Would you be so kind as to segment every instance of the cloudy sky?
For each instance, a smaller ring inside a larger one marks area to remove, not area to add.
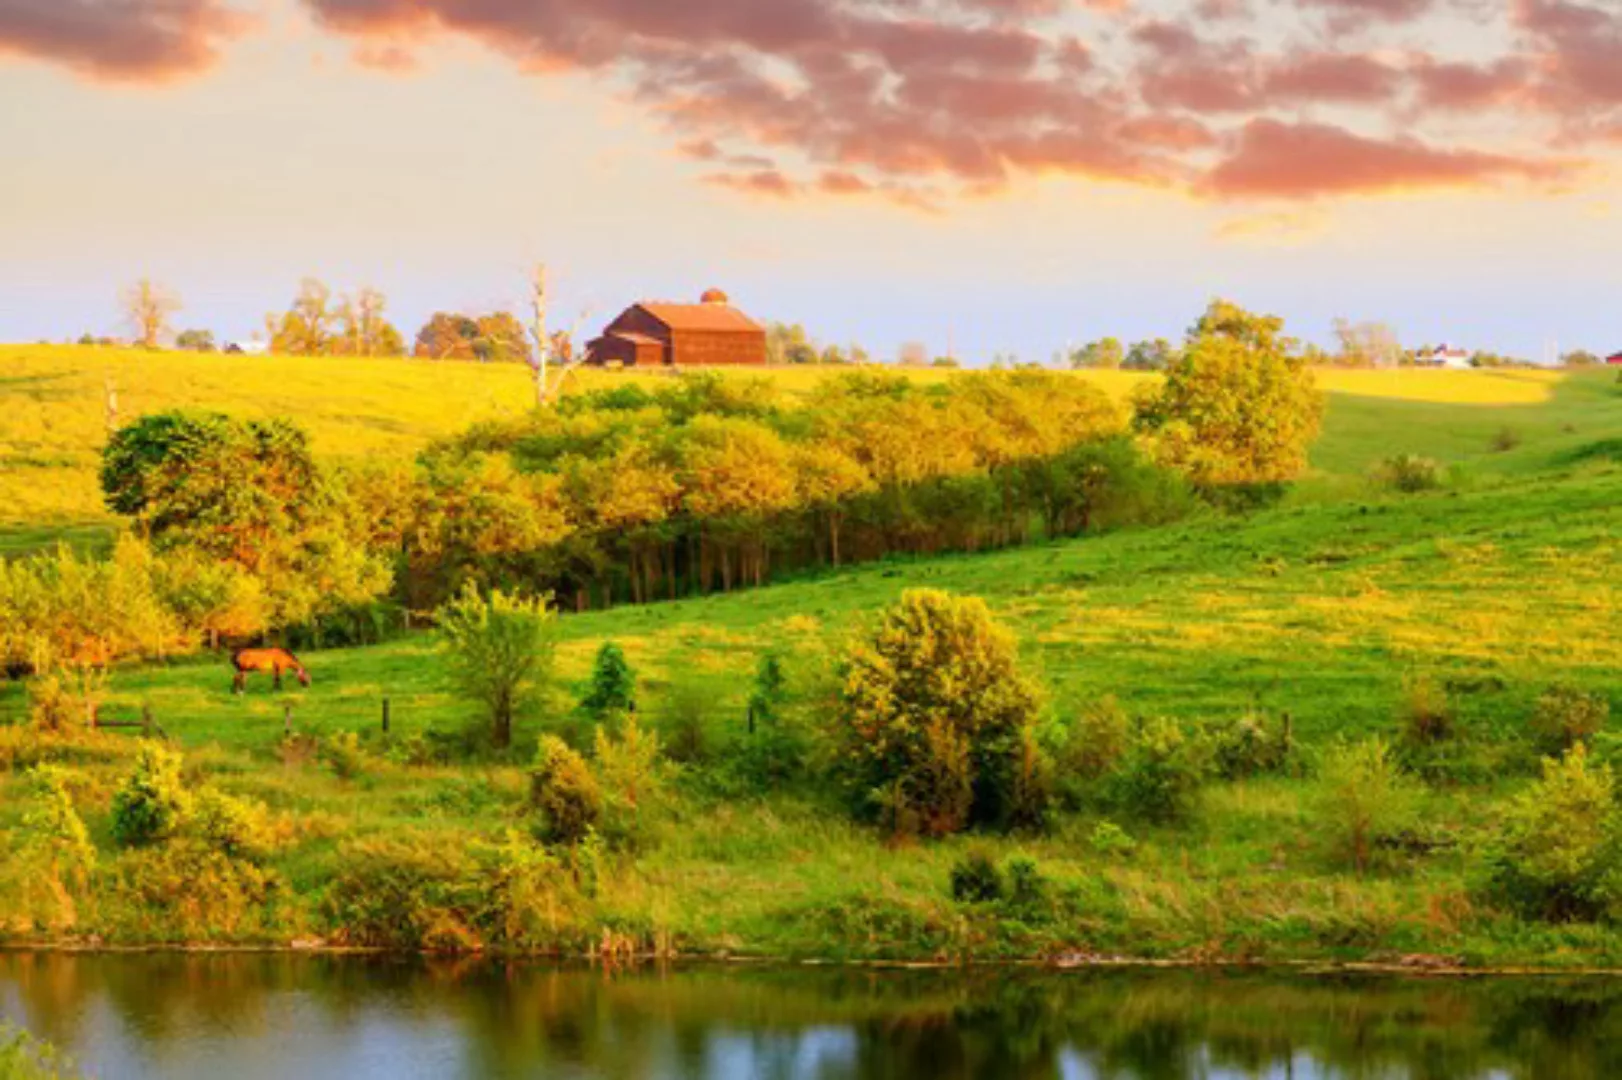
[[[313,273],[339,289],[380,286],[408,334],[435,308],[476,311],[520,302],[527,266],[542,258],[554,268],[563,320],[593,326],[636,298],[687,299],[713,283],[758,316],[806,322],[825,341],[861,341],[883,355],[908,339],[984,361],[996,350],[1044,360],[1065,343],[1101,336],[1176,336],[1213,294],[1285,315],[1300,335],[1325,341],[1335,316],[1389,321],[1410,344],[1441,339],[1540,357],[1553,346],[1622,349],[1622,3],[1609,0],[0,0],[0,340],[120,332],[119,287],[148,274],[183,294],[180,323],[247,337]]]

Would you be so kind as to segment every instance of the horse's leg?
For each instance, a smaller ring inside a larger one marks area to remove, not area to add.
[[[273,667],[274,677],[274,689],[279,692],[282,688],[282,670],[280,666]]]
[[[244,692],[245,686],[245,673],[238,669],[234,674],[233,679],[233,694],[240,695]]]

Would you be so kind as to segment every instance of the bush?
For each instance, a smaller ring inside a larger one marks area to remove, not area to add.
[[[1554,921],[1584,920],[1617,914],[1622,897],[1622,834],[1617,817],[1614,776],[1608,766],[1590,764],[1585,747],[1579,743],[1558,760],[1544,759],[1541,779],[1511,799],[1501,813],[1498,829],[1483,853],[1480,892],[1526,916]]]
[[[590,681],[580,704],[582,710],[601,724],[611,716],[628,713],[635,710],[635,676],[619,646],[611,641],[603,644],[596,655]]]
[[[495,590],[485,599],[471,583],[458,598],[441,608],[437,616],[451,663],[452,672],[463,691],[483,705],[490,720],[492,741],[499,750],[511,745],[513,719],[550,677],[555,646],[555,613],[545,600],[530,601]]]
[[[1442,686],[1429,677],[1419,676],[1405,682],[1403,712],[1401,718],[1402,740],[1407,747],[1418,749],[1433,747],[1453,740],[1456,734],[1456,721],[1453,706]]]
[[[1505,452],[1515,449],[1521,445],[1523,441],[1522,434],[1514,427],[1505,426],[1495,433],[1490,442],[1490,449],[1495,452]]]
[[[1109,782],[1110,801],[1117,806],[1147,820],[1165,823],[1183,820],[1191,816],[1199,790],[1208,770],[1208,746],[1189,736],[1174,720],[1156,719],[1143,722]]]
[[[1412,829],[1417,816],[1418,785],[1402,773],[1386,742],[1376,738],[1361,742],[1333,747],[1322,761],[1317,792],[1318,813],[1337,857],[1350,862],[1360,875],[1371,867],[1380,851]]]
[[[1079,714],[1068,730],[1060,754],[1060,766],[1064,775],[1096,780],[1114,769],[1126,752],[1132,741],[1132,722],[1113,695],[1099,699]]]
[[[0,1076],[7,1080],[64,1080],[76,1074],[70,1061],[49,1044],[33,1038],[26,1032],[0,1019]]]
[[[1404,493],[1414,493],[1438,489],[1442,486],[1442,466],[1433,459],[1413,454],[1403,453],[1386,458],[1375,471],[1375,479],[1382,485]]]
[[[1281,772],[1288,768],[1295,755],[1295,747],[1290,719],[1287,715],[1275,723],[1262,713],[1249,713],[1244,716],[1212,725],[1208,733],[1215,770],[1226,779],[1240,779],[1262,774]]]
[[[274,845],[266,808],[262,803],[230,796],[211,788],[204,788],[196,797],[191,825],[198,837],[210,847],[232,858],[240,858],[256,862],[267,857]]]
[[[179,838],[171,843],[128,852],[118,862],[115,889],[118,904],[113,924],[127,917],[131,921],[123,933],[155,936],[164,941],[260,940],[281,931],[273,904],[280,894],[281,882],[273,871],[231,856],[198,840]]]
[[[866,801],[887,808],[897,832],[914,825],[927,835],[944,835],[976,823],[1006,828],[1033,808],[1019,805],[1019,777],[1027,732],[1035,725],[1042,701],[1034,684],[1021,672],[1013,635],[993,619],[983,601],[932,590],[911,590],[883,614],[871,634],[851,645],[842,664],[838,732],[840,765]]]
[[[486,901],[483,885],[472,872],[474,865],[464,837],[416,833],[398,838],[360,840],[347,845],[338,852],[338,868],[325,904],[334,940],[354,946],[408,950],[470,951],[482,944],[475,929],[477,913]]]
[[[362,747],[358,733],[351,731],[337,733],[323,740],[320,745],[321,756],[339,779],[348,781],[357,779],[367,771],[368,755]]]
[[[768,652],[760,657],[748,702],[748,730],[752,735],[761,727],[773,725],[779,719],[786,697],[786,679],[781,662],[776,653]]]
[[[1532,727],[1538,742],[1551,753],[1560,754],[1580,744],[1586,744],[1603,729],[1609,718],[1609,701],[1599,694],[1589,693],[1568,685],[1558,685],[1549,688],[1540,695],[1534,711]]]
[[[660,742],[657,733],[643,731],[632,716],[617,741],[601,728],[597,730],[595,752],[598,779],[602,789],[604,830],[609,839],[634,844],[640,841],[644,828],[664,806],[670,766],[660,758]]]
[[[713,693],[698,685],[687,682],[679,682],[670,686],[661,697],[659,715],[659,727],[666,735],[666,753],[674,761],[691,764],[707,761],[711,755],[710,737],[705,722],[714,699]]]
[[[546,736],[540,741],[534,769],[531,774],[531,804],[540,814],[538,834],[549,843],[577,844],[598,826],[602,812],[602,797],[598,783],[584,759],[564,742],[555,736]]]
[[[84,890],[96,865],[96,850],[67,790],[72,775],[57,766],[40,765],[29,773],[30,794],[23,813],[21,836],[0,862],[0,909],[12,917],[13,927],[59,930],[73,928],[79,919],[74,896]]]
[[[954,900],[965,903],[990,903],[1000,901],[1004,894],[1004,882],[1001,872],[990,855],[982,851],[972,851],[956,861],[950,871],[950,890]]]
[[[72,721],[82,714],[82,706],[56,675],[45,675],[34,678],[28,685],[27,690],[30,722],[43,731],[58,732],[65,730]]]
[[[193,798],[181,779],[182,758],[179,754],[168,750],[156,743],[148,741],[141,744],[134,770],[115,794],[113,800],[113,833],[119,844],[126,847],[145,846],[168,838],[177,832],[191,811]]]
[[[1026,855],[1013,855],[1006,861],[1004,869],[1008,905],[1020,911],[1030,914],[1047,899],[1048,883],[1041,873],[1036,860]]]

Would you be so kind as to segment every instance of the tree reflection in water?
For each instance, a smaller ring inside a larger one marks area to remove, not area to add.
[[[761,1078],[765,1080],[836,1080],[1079,1077],[1153,1079],[1195,1077],[1373,1078],[1556,1077],[1583,1080],[1622,1076],[1622,982],[1563,978],[1454,980],[1191,971],[977,969],[965,972],[697,966],[610,973],[586,967],[276,955],[89,955],[0,953],[0,1012],[67,1051],[93,1075],[147,1077],[361,1077],[368,1076]]]

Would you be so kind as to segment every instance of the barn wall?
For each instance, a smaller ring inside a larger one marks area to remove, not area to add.
[[[766,361],[766,339],[764,331],[678,331],[674,332],[674,363],[683,366],[727,366],[764,365]]]
[[[623,339],[605,338],[597,344],[590,355],[592,364],[606,365],[615,363],[628,366],[638,363],[638,354],[632,343]]]

